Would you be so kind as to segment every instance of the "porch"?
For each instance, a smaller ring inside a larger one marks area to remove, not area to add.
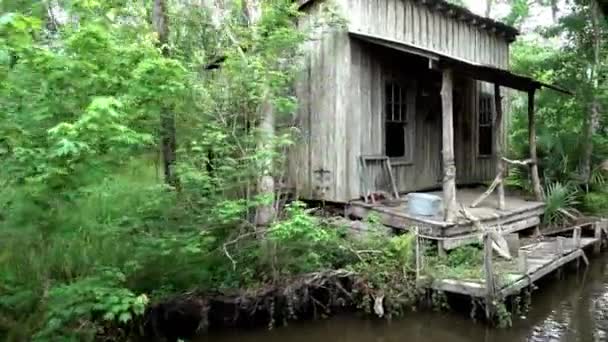
[[[399,229],[417,227],[422,234],[438,237],[462,237],[462,239],[441,239],[440,250],[455,248],[477,237],[469,233],[478,232],[484,228],[499,227],[503,234],[512,233],[539,225],[545,206],[537,163],[535,111],[535,93],[543,87],[569,94],[566,90],[492,66],[475,63],[409,44],[363,33],[351,31],[350,35],[355,39],[401,53],[403,57],[415,55],[427,60],[429,69],[437,75],[440,88],[436,90],[435,102],[442,105],[430,111],[439,114],[438,118],[432,117],[416,118],[413,124],[425,126],[431,121],[439,124],[429,131],[434,140],[410,145],[421,157],[407,173],[397,172],[395,178],[389,148],[385,148],[387,156],[360,155],[361,195],[367,199],[368,194],[380,190],[379,183],[389,184],[382,189],[395,195],[396,200],[374,203],[358,200],[350,202],[349,213],[357,217],[366,217],[372,212],[377,214],[385,225]],[[528,119],[529,159],[521,161],[504,159],[505,127],[504,88],[525,92],[528,96]],[[416,189],[404,189],[403,182],[414,179],[421,189],[427,183],[440,190],[429,192],[442,198],[443,209],[432,217],[414,216],[408,209],[407,197],[399,199],[398,193],[420,191]],[[508,194],[504,182],[511,164],[528,168],[534,196],[531,200],[516,194]],[[483,103],[479,103],[479,98],[460,95],[458,81],[463,79],[483,83],[492,89]],[[461,185],[482,183],[493,179],[489,188],[465,188]],[[481,140],[482,121],[486,121],[491,132],[482,131],[487,139]],[[436,144],[437,148],[429,153],[425,149]],[[401,141],[385,136],[385,142]],[[430,178],[431,182],[420,182],[421,178]],[[468,102],[472,99],[474,104],[468,108]],[[394,98],[387,104],[395,103]]]
[[[497,209],[498,195],[491,195],[475,208],[470,207],[484,192],[484,188],[479,187],[475,188],[461,188],[456,191],[457,208],[464,207],[470,217],[466,217],[460,210],[455,220],[451,222],[445,219],[445,213],[441,212],[434,216],[420,216],[409,213],[408,208],[408,196],[401,196],[400,200],[382,201],[375,203],[366,203],[362,200],[352,201],[349,206],[348,212],[352,217],[365,218],[372,214],[377,215],[384,225],[397,229],[410,229],[417,226],[421,234],[439,237],[451,237],[468,235],[476,230],[476,220],[484,227],[500,227],[504,234],[517,232],[532,227],[537,226],[540,222],[540,216],[544,213],[545,203],[533,200],[528,200],[521,196],[510,194],[505,194],[505,204],[504,209]],[[469,241],[449,240],[444,241],[444,249],[451,249]],[[427,193],[442,197],[442,191],[432,191]]]

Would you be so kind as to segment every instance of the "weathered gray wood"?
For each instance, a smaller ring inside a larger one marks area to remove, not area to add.
[[[533,273],[529,274],[513,284],[501,290],[500,294],[502,298],[503,297],[509,296],[517,293],[534,283],[537,280],[554,271],[563,265],[580,257],[584,254],[581,249],[554,260],[543,266]]]
[[[349,37],[343,31],[325,27],[316,28],[313,39],[305,44],[304,70],[299,76],[295,87],[299,105],[296,122],[303,136],[289,151],[289,183],[301,197],[346,203],[365,194],[357,158],[364,154],[385,154],[384,89],[386,80],[396,76],[408,84],[406,149],[414,150],[409,161],[391,160],[393,175],[398,192],[408,192],[440,187],[442,183],[441,149],[442,145],[440,108],[428,108],[428,103],[440,103],[439,92],[435,90],[420,104],[418,80],[428,80],[428,75],[419,73],[423,69],[403,59],[408,55],[394,55]],[[480,63],[504,63],[508,58],[508,41],[499,38],[491,45],[487,43],[494,34],[446,13],[410,0],[335,0],[336,8],[349,23],[347,29],[380,36],[390,40],[418,45],[422,48],[441,51],[454,57]],[[475,121],[478,114],[478,82],[455,80],[462,91],[463,106],[457,115],[461,119],[454,127],[454,155],[457,169],[456,182],[463,185],[491,181],[495,174],[495,160],[477,158],[478,132]],[[307,14],[300,17],[298,25],[303,29],[317,27],[324,1],[311,1],[301,8]],[[381,163],[370,163],[369,189],[376,190],[378,185],[389,183]]]
[[[597,241],[594,245],[593,253],[597,254],[601,252],[601,248],[602,240],[601,241],[602,235],[602,228],[600,223],[597,221],[594,225],[594,236]]]
[[[495,157],[496,174],[501,175],[499,183],[497,187],[498,203],[498,207],[501,211],[505,209],[505,201],[504,178],[504,165],[502,161],[503,151],[502,145],[503,141],[503,134],[502,130],[503,126],[502,98],[501,96],[500,85],[496,84],[494,86],[494,95],[496,116],[494,121],[495,125],[494,143],[495,147],[494,149]]]
[[[579,227],[573,229],[573,243],[575,248],[580,248],[581,244],[581,228]]]
[[[518,259],[518,270],[520,273],[527,274],[529,266],[528,263],[528,256],[527,252],[523,251],[523,252],[519,254]]]
[[[503,182],[503,174],[501,169],[501,172],[497,174],[496,178],[494,180],[487,190],[476,200],[471,204],[471,208],[475,208],[489,196],[490,196],[497,186],[500,186]],[[504,210],[504,188],[502,194],[503,197],[501,210]]]
[[[557,237],[555,245],[555,253],[559,255],[564,255],[565,251],[564,245],[565,239],[566,238],[559,236],[561,237]]]
[[[493,315],[493,304],[495,297],[496,286],[494,276],[494,271],[492,261],[493,248],[492,246],[493,242],[489,234],[484,234],[484,267],[485,277],[486,297],[485,308],[486,314],[486,318],[490,319]]]
[[[456,192],[456,169],[454,155],[454,136],[453,113],[453,75],[452,70],[446,69],[443,73],[441,96],[442,100],[442,144],[443,166],[443,197],[445,212],[445,221],[452,222],[455,220],[457,211]]]
[[[534,106],[535,98],[535,89],[531,89],[528,94],[528,118],[529,122],[528,126],[529,134],[529,138],[530,158],[532,162],[530,166],[531,175],[533,188],[536,200],[541,201],[543,200],[543,196],[538,170],[538,163],[536,143],[536,122]]]
[[[519,238],[519,234],[515,233],[512,233],[508,234],[504,234],[505,239],[507,243],[510,255],[514,258],[517,258],[519,254],[520,242]]]

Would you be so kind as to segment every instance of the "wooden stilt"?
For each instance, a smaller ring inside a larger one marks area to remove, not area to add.
[[[485,309],[486,317],[489,320],[493,318],[494,312],[494,307],[493,303],[496,289],[493,271],[492,258],[493,253],[492,240],[490,234],[486,233],[483,238],[484,246],[484,269],[485,275],[486,297]]]
[[[519,272],[523,274],[527,274],[528,266],[528,252],[524,251],[518,255],[518,268]]]
[[[541,201],[544,199],[542,191],[538,169],[538,162],[536,146],[536,131],[535,114],[534,103],[535,93],[536,89],[531,89],[528,93],[528,101],[529,139],[530,157],[531,161],[530,168],[533,188],[536,200]]]
[[[581,246],[581,227],[575,227],[573,233],[573,243],[575,248],[580,248]]]
[[[454,151],[454,136],[453,113],[453,74],[451,69],[445,69],[443,72],[443,77],[441,94],[442,102],[442,144],[443,166],[443,198],[445,210],[445,220],[448,222],[455,222],[457,213],[456,190],[456,171]]]
[[[596,254],[600,253],[601,249],[601,245],[602,241],[601,242],[602,234],[602,226],[600,222],[596,222],[593,226],[594,230],[594,236],[597,241],[594,245],[593,252]]]
[[[504,211],[505,207],[504,174],[504,170],[505,166],[502,160],[503,154],[503,140],[504,138],[502,121],[503,123],[502,99],[499,85],[494,83],[495,110],[496,114],[495,121],[495,133],[494,140],[495,152],[496,174],[500,176],[499,182],[497,186],[498,202],[498,208]]]

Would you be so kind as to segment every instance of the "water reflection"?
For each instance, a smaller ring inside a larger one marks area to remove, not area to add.
[[[532,307],[526,318],[514,318],[512,329],[491,329],[481,324],[476,324],[463,314],[414,313],[403,319],[390,322],[371,320],[364,320],[354,317],[338,317],[323,321],[293,323],[289,326],[271,331],[226,332],[204,337],[199,342],[207,341],[222,342],[251,342],[255,341],[276,342],[282,341],[295,342],[329,341],[334,342],[402,342],[408,341],[429,342],[449,342],[472,341],[513,342],[517,341],[544,342],[569,342],[608,341],[608,255],[592,260],[592,265],[586,270],[568,272],[561,278],[551,276],[539,284],[540,289],[533,293]]]

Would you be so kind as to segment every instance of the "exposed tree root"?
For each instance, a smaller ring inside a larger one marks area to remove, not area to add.
[[[191,338],[207,331],[229,327],[250,327],[267,325],[271,328],[276,325],[284,324],[290,320],[322,317],[327,314],[353,307],[353,290],[356,285],[355,273],[344,270],[335,270],[308,274],[280,283],[268,285],[254,290],[241,291],[234,293],[208,293],[195,291],[166,299],[151,306],[147,311],[143,320],[143,335],[146,340],[175,341],[179,338]]]

